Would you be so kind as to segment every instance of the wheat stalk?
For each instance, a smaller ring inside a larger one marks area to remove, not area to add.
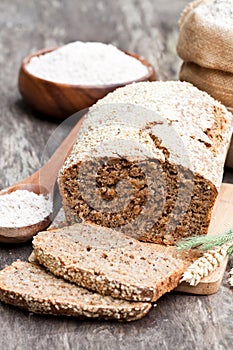
[[[227,254],[227,248],[229,247],[222,246],[220,247],[216,247],[204,253],[202,257],[198,258],[195,262],[190,265],[184,273],[180,282],[184,282],[184,281],[188,283],[192,286],[196,286],[200,281],[202,278],[207,276],[212,272],[216,270],[217,268],[225,258]]]
[[[177,248],[177,250],[182,250],[194,248],[198,248],[202,250],[206,250],[211,249],[216,246],[221,246],[232,241],[232,242],[231,246],[230,244],[228,250],[228,254],[232,254],[233,252],[233,230],[228,230],[225,234],[214,236],[205,236],[205,235],[189,237],[185,239],[178,243]]]
[[[184,281],[188,283],[192,286],[196,286],[200,282],[202,278],[208,276],[211,272],[215,271],[228,254],[230,255],[233,254],[233,230],[228,230],[225,234],[218,236],[201,236],[191,237],[184,240],[177,245],[177,249],[180,250],[198,248],[205,251],[203,255],[190,265],[184,273],[180,282]],[[233,286],[233,268],[228,280],[229,284]]]

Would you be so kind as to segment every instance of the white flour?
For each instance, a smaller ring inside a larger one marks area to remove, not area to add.
[[[52,212],[52,201],[44,195],[38,195],[32,192],[25,190],[17,190],[17,191],[4,195],[0,195],[0,227],[21,227],[31,225],[40,222]]]
[[[222,26],[230,26],[232,29],[233,23],[233,0],[215,0],[202,4],[200,4],[196,11],[202,15],[208,20],[212,22],[217,23]]]
[[[136,59],[124,53],[115,47],[111,45],[95,42],[82,42],[78,41],[66,45],[52,52],[32,58],[26,67],[30,73],[38,77],[55,82],[76,85],[98,85],[124,83],[139,79],[148,74],[148,68]]]

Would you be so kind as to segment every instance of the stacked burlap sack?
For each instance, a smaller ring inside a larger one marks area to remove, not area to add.
[[[188,5],[184,10],[179,21],[180,32],[177,45],[177,53],[184,61],[181,67],[180,74],[180,80],[188,81],[202,90],[204,90],[221,102],[233,113],[233,0],[196,0]],[[230,148],[227,161],[227,165],[233,168],[233,144]]]

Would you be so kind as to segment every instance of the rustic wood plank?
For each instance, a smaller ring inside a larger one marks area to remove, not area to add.
[[[176,24],[181,11],[188,2],[187,0],[142,0],[96,1],[90,0],[80,1],[58,0],[46,1],[0,0],[0,7],[0,139],[0,188],[3,188],[33,173],[41,164],[41,157],[46,141],[57,125],[44,119],[42,115],[35,113],[21,101],[17,88],[17,75],[21,60],[29,53],[44,47],[54,46],[74,40],[96,40],[113,43],[123,49],[133,51],[146,57],[156,66],[161,79],[177,79],[180,61],[175,52],[175,43],[178,32]],[[71,319],[35,316],[0,303],[0,349],[78,349],[101,350],[128,349],[182,349],[186,350],[201,349],[219,350],[232,348],[233,338],[233,320],[232,315],[233,303],[232,292],[226,285],[226,273],[218,294],[203,297],[174,293],[169,294],[160,299],[157,306],[143,320],[129,324],[91,321],[79,321]],[[27,259],[32,247],[28,244],[17,247],[0,247],[0,264],[1,268],[18,258]],[[229,172],[224,176],[228,182],[233,182],[233,174]]]

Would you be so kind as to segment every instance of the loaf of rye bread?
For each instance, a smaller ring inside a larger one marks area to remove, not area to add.
[[[193,235],[201,235],[207,233],[213,207],[221,184],[224,164],[232,132],[232,116],[224,106],[202,91],[185,82],[149,82],[133,84],[120,88],[109,94],[90,109],[84,121],[72,151],[65,162],[59,174],[58,182],[68,223],[87,221],[103,226],[114,228],[142,241],[166,244],[174,244],[181,238]]]
[[[50,273],[45,271],[45,269],[33,263],[17,261],[0,272],[0,300],[4,302],[30,311],[35,313],[67,316],[109,319],[125,321],[131,321],[139,319],[146,315],[151,307],[151,303],[135,302],[131,302],[115,299],[92,292],[56,277]]]
[[[170,291],[178,285],[181,277],[186,267],[181,259],[170,257],[165,257],[154,249],[152,244],[140,242],[121,233],[110,229],[91,224],[76,224],[47,232],[48,231],[40,232],[33,240],[34,253],[37,261],[44,266],[54,274],[77,284],[78,285],[97,292],[104,295],[110,295],[115,298],[137,301],[154,302],[165,293]]]

